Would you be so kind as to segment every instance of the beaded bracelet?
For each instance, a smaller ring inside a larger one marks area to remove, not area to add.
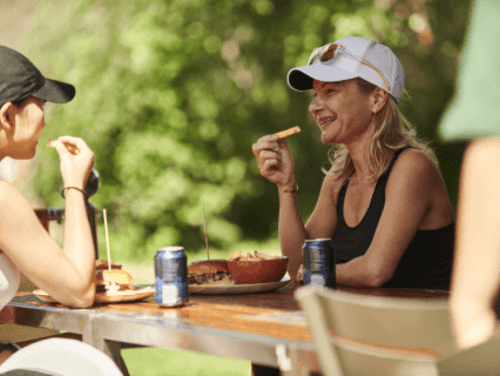
[[[86,196],[85,192],[81,189],[77,187],[74,187],[70,186],[72,187],[67,187],[63,188],[61,192],[61,196],[65,199],[65,194],[64,194],[66,190],[71,189],[75,189],[81,192],[84,196],[85,198]]]
[[[296,187],[296,188],[292,190],[281,190],[282,192],[287,193],[293,193],[297,192],[299,187],[298,186],[297,184]]]
[[[8,341],[0,341],[0,352],[2,352],[6,350],[9,350],[13,352],[13,353],[21,349],[18,345],[12,342]]]

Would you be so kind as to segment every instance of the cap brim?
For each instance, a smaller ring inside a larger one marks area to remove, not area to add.
[[[58,81],[49,79],[46,79],[44,85],[37,91],[31,95],[37,98],[45,100],[50,102],[61,103],[65,103],[71,101],[74,97],[76,93],[76,89],[73,85]]]
[[[288,72],[287,79],[288,84],[291,88],[297,91],[304,91],[312,89],[314,79],[315,80],[329,82],[343,81],[358,77],[351,72],[342,69],[321,64],[312,65],[294,68]]]

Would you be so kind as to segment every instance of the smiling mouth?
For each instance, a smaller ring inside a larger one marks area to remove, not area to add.
[[[330,117],[321,119],[319,123],[319,126],[322,128],[327,125],[335,121],[336,119],[335,115]]]

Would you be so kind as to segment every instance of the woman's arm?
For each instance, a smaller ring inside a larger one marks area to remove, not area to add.
[[[76,189],[66,189],[65,232],[63,249],[53,240],[40,223],[29,203],[10,183],[0,182],[0,206],[3,210],[0,219],[0,247],[28,278],[40,288],[45,290],[56,300],[66,305],[76,307],[87,307],[93,304],[95,293],[95,253],[91,231],[86,212],[84,195]],[[56,147],[61,157],[61,168],[65,187],[83,188],[93,163],[93,154],[82,140],[70,137],[63,137],[59,139],[74,148],[72,153],[61,143]]]
[[[483,342],[493,334],[497,321],[493,306],[498,293],[500,278],[500,175],[497,168],[500,160],[500,139],[489,138],[476,141],[469,145],[464,156],[461,173],[457,217],[457,234],[451,286],[450,307],[453,325],[458,347],[465,348]]]
[[[85,210],[83,195],[75,190],[68,190],[66,202],[67,207],[65,216],[66,220],[65,227],[70,232],[65,234],[64,252],[52,238],[41,224],[27,201],[10,183],[1,182],[0,204],[2,208],[2,216],[0,216],[0,247],[28,278],[38,287],[46,291],[56,300],[66,305],[76,307],[84,307],[93,305],[95,289],[92,284],[92,277],[89,273],[94,271],[89,263],[94,263],[95,256],[93,242],[88,243],[87,238],[92,238]]]
[[[299,208],[296,190],[291,192],[278,187],[280,205],[279,210],[279,218],[278,227],[280,246],[283,255],[288,257],[288,262],[287,270],[292,280],[296,280],[297,271],[303,262],[302,250],[302,246],[307,236],[304,226]]]
[[[335,210],[329,212],[332,205],[329,195],[331,179],[326,179],[320,194],[317,206],[312,216],[312,222],[304,226],[297,199],[297,189],[294,171],[294,163],[285,139],[277,140],[276,135],[270,135],[260,138],[253,146],[253,151],[258,163],[261,175],[277,185],[280,199],[279,224],[278,223],[280,244],[283,255],[288,256],[288,273],[294,281],[298,270],[303,261],[302,246],[306,238],[317,237],[331,237],[335,225],[333,219],[336,215]]]
[[[332,176],[327,176],[323,183],[316,206],[310,218],[304,227],[298,206],[297,193],[287,193],[279,189],[280,201],[279,234],[281,247],[283,254],[289,258],[288,271],[292,279],[295,280],[297,272],[300,266],[304,261],[302,247],[306,239],[325,238],[331,238],[336,225],[336,209],[333,192],[338,183],[334,180]]]
[[[450,224],[453,220],[453,211],[446,192],[444,182],[439,171],[429,158],[418,150],[408,149],[401,154],[396,161],[387,182],[384,208],[370,247],[365,254],[346,263],[337,265],[336,274],[338,284],[363,287],[380,287],[392,277],[402,256],[419,228],[432,229],[440,228]]]

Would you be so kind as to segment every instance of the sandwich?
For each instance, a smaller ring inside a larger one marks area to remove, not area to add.
[[[227,261],[222,259],[215,259],[211,260],[203,260],[191,262],[188,266],[187,275],[188,285],[194,285],[192,284],[210,286],[216,285],[233,284],[234,283],[227,267]]]
[[[129,290],[134,290],[139,287],[133,286],[133,280],[129,273],[124,270],[120,268],[115,268],[110,270],[108,269],[100,269],[96,270],[96,293],[104,293],[108,295],[119,292]]]

